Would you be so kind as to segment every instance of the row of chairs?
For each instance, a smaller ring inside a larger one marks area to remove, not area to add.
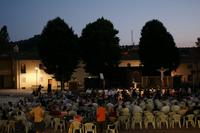
[[[97,133],[97,128],[95,123],[89,123],[91,122],[85,123],[83,124],[77,121],[73,121],[73,123],[72,121],[69,127],[68,132],[69,133],[77,133],[75,132],[79,131],[79,133]],[[108,124],[106,129],[106,133],[116,133],[120,132],[118,130],[118,120],[117,122],[110,124]]]
[[[18,121],[19,120],[0,120],[0,132],[5,133],[9,133],[13,132],[11,133],[18,132],[14,130],[16,130],[16,125]],[[25,133],[28,133],[31,127],[30,126],[28,122],[26,121],[22,121],[22,123],[25,127]]]
[[[8,133],[13,132],[15,132],[15,121],[13,120],[0,120],[0,132]]]
[[[148,128],[150,124],[151,124],[153,128],[156,128],[156,125],[159,129],[163,125],[167,128],[172,127],[170,128],[174,128],[177,124],[178,125],[180,129],[183,125],[184,126],[187,128],[188,128],[190,124],[192,127],[196,127],[196,124],[200,129],[200,116],[195,116],[194,114],[190,114],[183,117],[181,115],[174,112],[172,112],[167,115],[162,112],[158,112],[154,115],[153,113],[146,111],[148,112],[144,112],[144,117],[142,113],[138,112],[135,113],[132,117],[132,119],[130,119],[130,116],[120,116],[119,119],[119,129],[121,125],[125,125],[126,130],[127,129],[130,127],[133,129],[135,129],[136,124],[138,124],[141,130],[144,124],[144,128]],[[129,121],[132,120],[131,122]]]
[[[59,129],[60,131],[61,132],[69,130],[68,133],[74,133],[78,130],[81,133],[85,133],[89,132],[96,133],[96,125],[93,123],[87,123],[83,124],[77,121],[73,121],[71,122],[67,121],[66,123],[65,119],[57,117],[53,117],[49,115],[46,115],[45,120],[46,124],[45,124],[47,128],[49,127],[54,129],[54,132],[57,132]]]
[[[153,128],[162,128],[162,126],[165,126],[167,128],[172,127],[170,128],[174,128],[177,124],[180,129],[183,125],[184,126],[187,128],[191,125],[192,127],[196,127],[197,124],[200,129],[200,117],[193,114],[187,115],[183,117],[179,114],[172,112],[167,115],[161,112],[158,112],[154,114],[150,112],[145,112],[144,115],[141,113],[138,112],[133,115],[133,116],[131,120],[129,116],[120,116],[118,120],[118,121],[115,122],[107,125],[106,132],[117,133],[118,133],[118,129],[119,129],[123,126],[125,126],[126,129],[130,129],[129,128],[135,129],[137,123],[138,124],[140,129],[144,128],[143,127],[147,129],[149,126],[151,124]],[[94,123],[88,123],[82,124],[76,121],[74,121],[70,124],[69,129],[70,130],[69,132],[73,133],[77,130],[78,130],[82,133],[87,133],[87,131],[89,131],[93,133],[96,133],[96,124]],[[62,130],[66,130],[66,125],[65,121],[60,118],[54,118],[50,121],[50,125],[56,132],[59,128],[62,132]]]
[[[87,132],[93,133],[97,133],[96,125],[93,123],[87,123],[83,124],[77,121],[73,121],[70,125],[68,132],[69,133],[75,133],[78,129],[79,133],[89,133]]]
[[[71,132],[67,132],[70,133],[75,133],[77,130],[81,133],[89,133],[87,132],[93,133],[97,133],[96,125],[93,123],[86,123],[82,125],[81,123],[74,121],[73,123],[72,121],[71,128]],[[118,121],[115,122],[107,125],[106,132],[107,133],[119,133],[119,126],[118,128],[119,124]]]

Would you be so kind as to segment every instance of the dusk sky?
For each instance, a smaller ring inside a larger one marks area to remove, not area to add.
[[[53,19],[58,16],[63,19],[69,26],[73,28],[74,32],[80,36],[82,30],[88,23],[96,21],[98,18],[103,17],[109,20],[113,23],[115,28],[119,31],[118,37],[120,38],[120,45],[131,45],[131,29],[133,32],[133,41],[137,44],[139,43],[140,33],[142,28],[146,22],[153,19],[157,19],[162,22],[167,29],[172,35],[178,47],[188,47],[195,46],[195,43],[200,35],[200,0],[0,0],[0,28],[4,25],[7,26],[11,41],[15,41],[27,39],[37,34],[41,34],[44,27],[49,20]]]

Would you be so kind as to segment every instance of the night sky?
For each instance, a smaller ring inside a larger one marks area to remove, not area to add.
[[[111,21],[119,32],[118,36],[120,39],[120,45],[131,45],[131,31],[133,31],[133,41],[138,45],[141,30],[147,21],[154,19],[160,20],[172,35],[178,47],[189,47],[194,46],[198,36],[200,38],[200,0],[0,0],[0,27],[7,25],[9,35],[11,41],[16,41],[30,38],[37,34],[40,34],[48,21],[58,16],[63,19],[69,26],[73,28],[74,32],[80,36],[82,30],[88,23],[93,22],[99,18],[102,17]]]

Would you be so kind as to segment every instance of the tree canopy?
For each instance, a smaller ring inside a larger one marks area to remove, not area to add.
[[[65,82],[69,80],[70,80],[72,74],[77,66],[79,62],[79,52],[77,52],[78,48],[78,39],[77,35],[75,35],[73,31],[63,20],[58,17],[54,19],[49,21],[48,21],[47,25],[44,28],[42,32],[39,47],[39,54],[43,63],[44,64],[46,68],[46,72],[50,74],[53,74],[56,79],[56,80],[61,81],[61,89],[63,89],[64,83]]]
[[[82,34],[80,38],[81,47],[82,53],[82,57],[85,63],[86,63],[86,68],[85,66],[86,71],[94,75],[96,75],[100,73],[104,73],[110,69],[111,69],[118,66],[121,55],[119,44],[119,39],[116,35],[118,34],[118,32],[110,21],[103,18],[98,18],[95,22],[87,24],[85,28],[82,30]]]
[[[7,31],[7,27],[5,26],[3,26],[0,30],[0,54],[6,54],[4,53],[8,54],[9,51],[10,53],[10,47],[11,49],[9,42],[9,35]]]
[[[34,36],[28,39],[24,40],[22,40],[14,42],[14,44],[16,44],[19,48],[20,53],[21,51],[24,52],[30,52],[28,53],[34,52],[38,52],[38,48],[37,45],[40,41],[40,35],[34,35]]]
[[[141,36],[139,44],[139,53],[140,59],[147,73],[155,72],[156,70],[161,68],[162,67],[169,70],[169,71],[174,70],[178,67],[179,63],[179,52],[177,47],[172,36],[167,30],[161,22],[157,20],[152,20],[148,22],[147,22],[142,29],[141,34]]]

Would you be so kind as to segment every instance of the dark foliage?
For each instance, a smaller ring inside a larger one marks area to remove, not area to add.
[[[86,68],[85,66],[86,71],[94,75],[96,75],[100,73],[104,73],[114,67],[117,67],[121,56],[121,53],[119,45],[119,39],[116,35],[118,34],[118,32],[110,21],[103,18],[99,18],[95,22],[87,24],[85,28],[82,31],[82,35],[80,39],[82,52],[82,57],[85,63],[86,63]]]
[[[21,52],[37,52],[38,50],[38,46],[37,48],[39,41],[40,43],[40,35],[35,35],[35,36],[30,38],[26,40],[22,40],[14,42],[14,44],[18,45],[20,53]]]
[[[9,42],[9,35],[7,31],[7,27],[5,26],[4,26],[0,29],[0,55],[5,54],[9,54],[11,51],[11,46]]]
[[[70,80],[71,76],[78,64],[79,60],[79,54],[78,47],[77,42],[78,44],[78,38],[74,33],[72,29],[61,19],[58,16],[56,19],[50,20],[44,28],[41,35],[41,38],[39,46],[39,54],[42,60],[42,61],[46,68],[46,72],[50,74],[53,74],[56,79],[56,80],[61,81],[61,89],[63,89],[64,83],[65,82],[69,80]]]
[[[160,69],[161,67],[169,69],[167,70],[169,71],[174,70],[178,67],[180,59],[179,58],[179,53],[178,49],[175,44],[174,40],[172,36],[166,29],[160,21],[156,20],[152,20],[148,22],[147,22],[143,28],[142,28],[140,41],[139,46],[139,51],[140,59],[142,63],[144,66],[144,73],[148,75],[148,74],[152,75],[156,73],[157,69]]]

